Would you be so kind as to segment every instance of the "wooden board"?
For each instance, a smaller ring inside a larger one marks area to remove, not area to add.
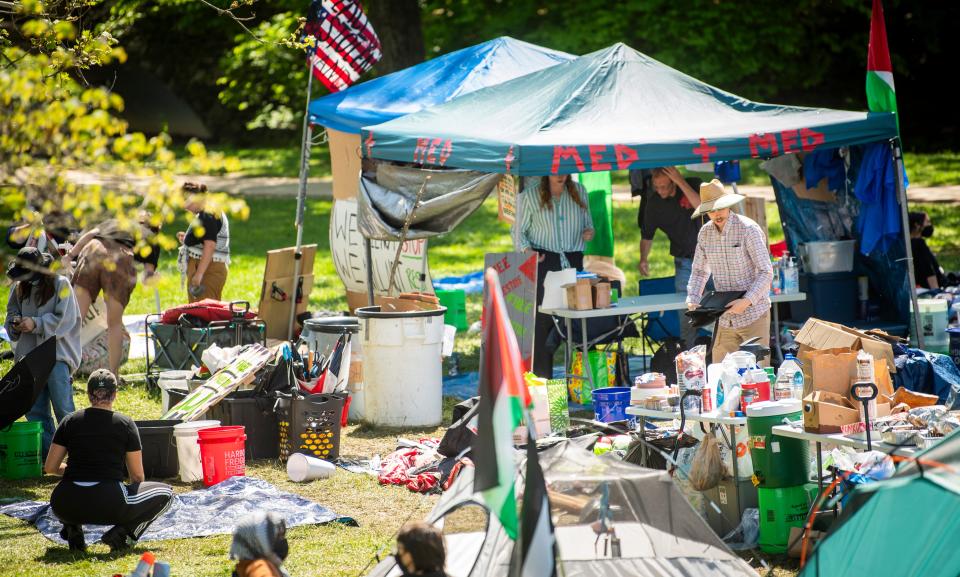
[[[360,173],[361,169],[360,138],[359,134],[346,133],[329,128],[326,129],[331,160],[331,169],[333,180],[333,195],[335,199],[355,199],[358,194]]]
[[[755,221],[766,235],[767,231],[767,221],[765,207],[766,202],[763,198],[755,197],[747,197],[743,204],[743,215]]]
[[[266,338],[286,339],[288,330],[291,306],[290,299],[295,298],[293,276],[284,278],[264,279],[262,287],[258,315],[266,324]],[[309,305],[309,299],[314,283],[314,275],[303,275],[302,296],[301,302],[297,304],[296,315],[305,312]],[[272,295],[274,285],[286,294],[286,300],[278,300]]]
[[[266,264],[265,263],[264,280],[291,277],[294,275],[295,257],[295,247],[284,248],[272,250],[267,252]],[[310,244],[301,246],[302,256],[300,275],[311,275],[313,272],[317,246],[316,244]]]

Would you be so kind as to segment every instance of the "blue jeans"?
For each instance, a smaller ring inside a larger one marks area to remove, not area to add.
[[[674,257],[675,269],[675,292],[682,293],[686,296],[688,283],[692,272],[692,265],[693,259],[689,258],[680,258]],[[685,350],[692,347],[697,334],[697,330],[689,325],[682,311],[679,311],[680,319],[680,337],[683,342],[683,347]]]
[[[55,428],[51,415],[50,408],[51,402],[58,425],[68,415],[75,410],[72,387],[72,378],[70,368],[66,363],[58,361],[54,365],[47,382],[30,411],[25,415],[28,421],[41,422],[43,427],[42,440],[42,451],[44,460],[51,444]]]

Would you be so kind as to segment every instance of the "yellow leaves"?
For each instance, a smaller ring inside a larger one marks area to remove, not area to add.
[[[57,39],[61,41],[73,41],[76,37],[76,29],[72,23],[64,20],[54,22],[53,29]]]
[[[22,25],[21,30],[26,37],[40,37],[47,33],[47,31],[51,29],[52,23],[46,19],[34,19],[26,22]]]

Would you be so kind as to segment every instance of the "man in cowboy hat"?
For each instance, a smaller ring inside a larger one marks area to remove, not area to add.
[[[692,213],[700,204],[701,200],[697,191],[703,182],[697,178],[685,179],[675,167],[662,167],[653,169],[651,181],[653,194],[648,194],[642,203],[638,215],[638,223],[641,229],[639,272],[643,276],[649,276],[648,259],[657,229],[662,230],[668,237],[670,244],[669,253],[674,258],[675,270],[675,292],[685,292],[691,274],[693,258],[702,219],[691,220]],[[692,346],[697,330],[687,323],[681,323],[681,337],[686,347]]]
[[[743,196],[728,191],[718,179],[701,185],[700,192],[701,204],[692,214],[695,219],[705,212],[711,220],[700,229],[689,282],[687,288],[687,305],[690,310],[697,309],[708,278],[712,278],[717,291],[745,291],[744,297],[729,303],[727,312],[721,317],[718,332],[714,337],[713,356],[714,362],[721,362],[727,353],[737,350],[742,342],[759,336],[761,344],[769,346],[770,326],[770,304],[769,294],[773,273],[765,233],[756,222],[744,216],[733,213],[729,208],[744,200]]]

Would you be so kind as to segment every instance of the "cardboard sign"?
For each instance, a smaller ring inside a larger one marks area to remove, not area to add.
[[[357,227],[357,202],[353,200],[336,200],[332,211],[329,230],[331,252],[338,275],[348,291],[365,294],[367,279],[364,240]],[[427,260],[427,241],[423,239],[404,242],[394,281],[394,293],[419,291],[433,293],[433,287]],[[391,270],[399,242],[371,240],[372,251],[374,294],[386,295],[389,287]],[[423,272],[427,276],[421,281],[420,277]]]
[[[486,253],[484,268],[493,268],[497,270],[509,317],[514,330],[523,360],[527,367],[531,367],[536,305],[537,257],[529,253]],[[486,284],[484,284],[484,302],[486,302]]]
[[[295,247],[267,251],[264,276],[258,308],[258,314],[266,324],[266,338],[286,338],[291,310],[291,300],[296,298],[296,287],[293,279],[295,263]],[[301,265],[299,286],[302,298],[296,307],[296,315],[307,310],[314,281],[313,270],[316,252],[316,244],[301,246]]]
[[[517,204],[518,200],[517,195],[517,186],[515,177],[511,175],[503,175],[497,186],[498,198],[498,219],[504,222],[511,224],[515,222],[517,214]]]

